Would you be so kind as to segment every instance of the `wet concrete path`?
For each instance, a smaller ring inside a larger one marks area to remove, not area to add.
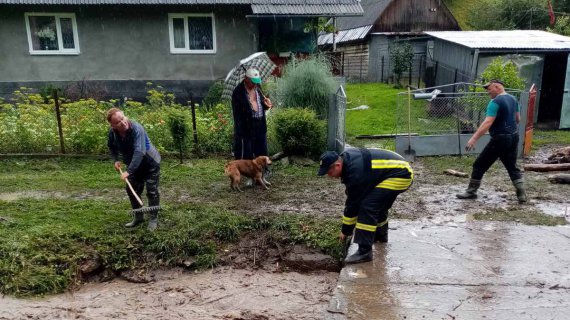
[[[333,297],[325,314],[324,319],[437,319],[570,319],[570,226],[546,227],[494,222],[472,222],[456,224],[431,224],[424,222],[390,221],[391,226],[389,244],[375,244],[374,261],[343,268]]]

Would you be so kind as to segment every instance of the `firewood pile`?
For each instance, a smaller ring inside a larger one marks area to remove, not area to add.
[[[545,164],[555,164],[566,163],[570,163],[570,147],[566,147],[558,149],[557,149],[553,151],[553,154],[549,156],[547,160],[544,161]]]
[[[570,147],[565,147],[558,149],[554,150],[552,154],[541,164],[526,164],[522,166],[526,171],[548,172],[557,171],[570,171]],[[570,182],[570,174],[556,174],[548,176],[548,180],[552,183],[569,184]]]

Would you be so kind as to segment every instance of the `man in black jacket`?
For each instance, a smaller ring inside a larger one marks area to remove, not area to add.
[[[233,146],[235,159],[253,159],[259,156],[267,156],[267,129],[265,112],[273,107],[270,98],[265,97],[259,87],[261,80],[260,73],[256,68],[251,68],[246,71],[246,75],[243,81],[234,90],[232,96],[232,107],[234,123],[234,141]]]
[[[341,178],[341,182],[345,184],[347,197],[344,211],[342,228],[339,237],[340,241],[345,241],[346,237],[354,234],[354,243],[358,244],[358,250],[345,258],[344,262],[348,264],[365,262],[373,260],[372,247],[373,242],[388,242],[388,212],[399,194],[406,191],[413,182],[413,172],[409,164],[399,154],[386,150],[360,148],[362,149],[348,148],[340,155],[333,151],[328,151],[322,154],[318,175],[327,175],[334,178]]]

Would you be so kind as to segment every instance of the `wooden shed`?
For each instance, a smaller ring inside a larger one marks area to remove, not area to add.
[[[427,38],[421,32],[427,30],[460,30],[457,22],[442,0],[362,0],[361,4],[365,14],[360,17],[343,17],[335,18],[330,22],[335,24],[337,32],[324,34],[319,37],[319,46],[324,50],[339,52],[344,68],[343,72],[346,77],[366,81],[384,81],[391,73],[389,55],[389,48],[392,43],[404,39],[413,39],[413,45],[418,55],[425,54]]]

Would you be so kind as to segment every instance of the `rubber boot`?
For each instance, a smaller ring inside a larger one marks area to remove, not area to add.
[[[457,198],[462,199],[476,199],[477,197],[477,191],[480,186],[481,182],[481,180],[479,180],[471,179],[469,183],[468,187],[465,192],[460,194],[456,194]]]
[[[149,213],[149,219],[148,230],[151,231],[151,232],[156,230],[158,226],[158,210],[154,210]]]
[[[354,264],[372,261],[373,257],[373,255],[372,246],[368,245],[363,245],[359,244],[358,246],[358,250],[352,254],[346,257],[344,261],[345,264]]]
[[[524,182],[522,179],[517,180],[513,181],[513,185],[514,185],[516,189],[516,193],[518,200],[519,204],[522,204],[527,202],[527,198],[525,189]]]
[[[124,227],[131,228],[135,227],[144,221],[144,213],[142,212],[135,212],[134,215],[133,221],[130,222],[124,225],[126,226]]]
[[[383,225],[379,226],[376,230],[374,242],[387,243],[388,241],[388,222],[386,221]]]

